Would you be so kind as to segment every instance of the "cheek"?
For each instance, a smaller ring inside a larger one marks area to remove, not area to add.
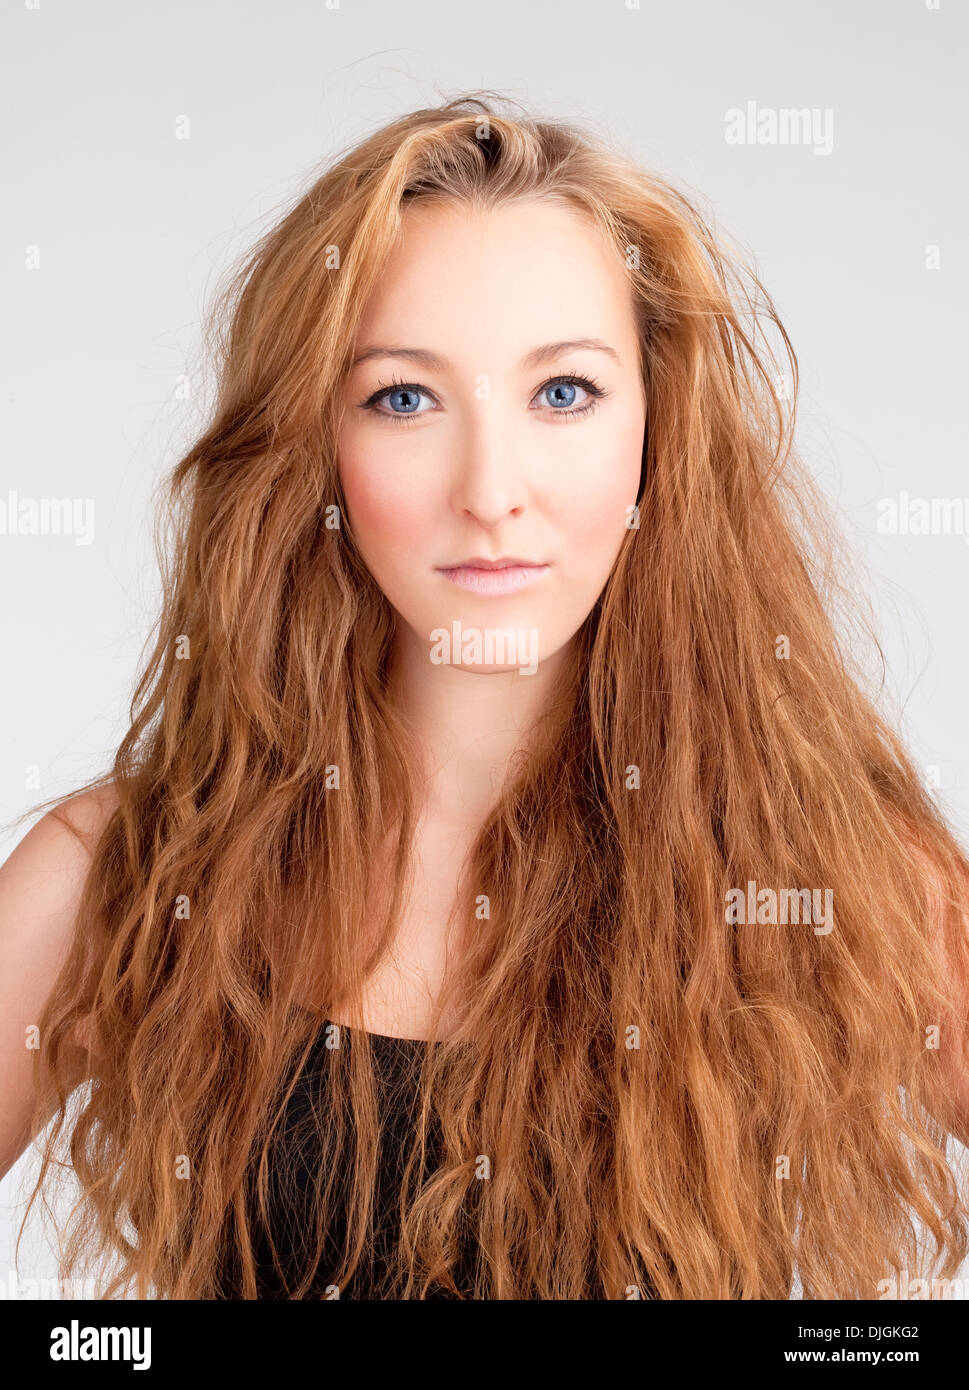
[[[567,537],[569,550],[576,556],[582,556],[592,570],[608,569],[628,532],[629,509],[636,501],[642,462],[643,427],[633,420],[617,437],[612,436],[595,451],[595,463],[590,467],[586,465],[570,474],[567,489],[559,494],[558,516],[561,533]]]
[[[430,532],[427,503],[422,499],[422,491],[400,474],[399,462],[397,469],[365,452],[351,447],[341,448],[339,472],[348,508],[350,524],[362,551],[366,554],[387,555],[410,547]]]

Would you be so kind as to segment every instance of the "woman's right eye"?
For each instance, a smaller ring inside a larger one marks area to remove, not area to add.
[[[398,421],[405,421],[416,415],[426,414],[429,408],[433,408],[433,402],[428,392],[416,384],[396,382],[388,387],[381,387],[363,403],[363,408]],[[422,396],[429,405],[422,409],[421,404]],[[380,408],[385,401],[388,409]]]

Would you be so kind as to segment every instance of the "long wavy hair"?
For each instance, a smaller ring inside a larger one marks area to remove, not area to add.
[[[608,584],[577,635],[570,667],[465,861],[452,929],[461,944],[416,1071],[414,1142],[401,1160],[400,1233],[384,1284],[387,1296],[517,1298],[787,1299],[798,1275],[805,1298],[876,1297],[876,1283],[905,1269],[951,1277],[967,1254],[967,1214],[953,1148],[965,1118],[953,1098],[969,1049],[956,982],[969,980],[967,860],[886,715],[861,658],[834,523],[793,448],[798,361],[760,279],[684,192],[569,124],[505,112],[492,93],[477,93],[395,120],[334,161],[247,257],[216,305],[218,389],[209,426],[170,474],[161,620],[111,772],[86,784],[118,798],[97,837],[72,946],[40,1023],[37,1117],[53,1115],[28,1211],[65,1157],[81,1188],[62,1235],[62,1274],[96,1258],[104,1296],[216,1298],[231,1255],[243,1297],[256,1297],[254,1250],[267,1231],[272,1149],[289,1092],[325,1021],[353,1016],[370,970],[387,954],[412,871],[418,803],[410,735],[387,693],[397,618],[356,551],[336,466],[340,401],[362,309],[413,201],[556,198],[590,216],[623,258],[640,332],[647,423],[639,497]],[[368,1034],[334,1029],[323,1052],[329,1103],[304,1117],[320,1145],[309,1222],[297,1233],[303,1277],[285,1284],[288,1297],[326,1297],[312,1281],[338,1196],[348,1201],[346,1231],[326,1281],[339,1289],[363,1266],[371,1238],[380,1118],[377,1071]],[[728,920],[729,893],[750,883],[832,892],[834,927]],[[68,1040],[87,1028],[89,1083],[72,1082]],[[479,1252],[471,1289],[457,1275],[466,1250]],[[377,847],[388,847],[386,882],[374,882]],[[440,1037],[448,1000],[460,1024]]]

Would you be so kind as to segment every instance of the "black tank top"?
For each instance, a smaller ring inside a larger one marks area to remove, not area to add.
[[[256,1201],[249,1208],[257,1276],[258,1299],[288,1299],[305,1273],[309,1257],[300,1247],[300,1232],[313,1231],[313,1162],[321,1159],[311,1144],[295,1142],[295,1134],[311,1109],[326,1104],[327,1041],[328,1025],[323,1024],[289,1098],[283,1119],[270,1145],[268,1205],[273,1240],[286,1276],[282,1279],[275,1265]],[[364,1262],[339,1290],[339,1299],[374,1299],[388,1297],[383,1290],[390,1255],[399,1231],[397,1208],[404,1160],[413,1136],[417,1070],[425,1042],[370,1033],[369,1037],[378,1086],[382,1124],[375,1197],[375,1238]],[[333,1278],[342,1253],[347,1221],[340,1201],[326,1237],[327,1245],[306,1298],[332,1297]],[[476,1245],[463,1247],[454,1280],[461,1291],[458,1295],[444,1288],[429,1290],[425,1298],[473,1298],[478,1254]],[[222,1266],[217,1298],[242,1299],[241,1263],[227,1237],[222,1246]],[[656,1296],[644,1275],[639,1281],[643,1298]],[[352,1045],[353,1032],[341,1024],[342,1046]],[[287,1196],[281,1196],[276,1178],[285,1174]]]
[[[271,1233],[286,1279],[280,1277],[256,1202],[251,1200],[249,1212],[257,1271],[257,1298],[286,1300],[305,1274],[308,1256],[300,1247],[300,1232],[313,1231],[313,1159],[320,1160],[319,1150],[296,1139],[298,1133],[312,1134],[312,1126],[302,1128],[309,1112],[327,1103],[326,1089],[328,1024],[323,1024],[297,1080],[269,1150],[270,1175],[267,1203],[272,1229]],[[374,1206],[374,1242],[348,1283],[339,1287],[339,1298],[368,1299],[387,1297],[382,1288],[399,1228],[397,1209],[404,1161],[413,1137],[416,1079],[425,1041],[369,1033],[370,1048],[377,1079],[381,1135]],[[340,1199],[326,1237],[326,1248],[306,1298],[332,1297],[333,1278],[342,1253],[347,1218]],[[226,1240],[223,1245],[223,1269],[218,1296],[226,1299],[243,1298],[240,1263]],[[447,1290],[429,1291],[426,1298],[473,1298],[475,1256],[465,1251],[456,1274],[460,1296]],[[341,1046],[352,1046],[353,1030],[340,1024]]]

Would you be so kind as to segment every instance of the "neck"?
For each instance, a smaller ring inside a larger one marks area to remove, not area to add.
[[[529,744],[534,725],[551,704],[557,684],[565,677],[572,643],[539,664],[533,674],[521,674],[517,669],[490,673],[431,663],[426,645],[421,645],[413,631],[401,624],[392,662],[388,687],[390,697],[415,738],[424,778],[425,809],[474,822],[485,817],[498,798],[512,758]]]

